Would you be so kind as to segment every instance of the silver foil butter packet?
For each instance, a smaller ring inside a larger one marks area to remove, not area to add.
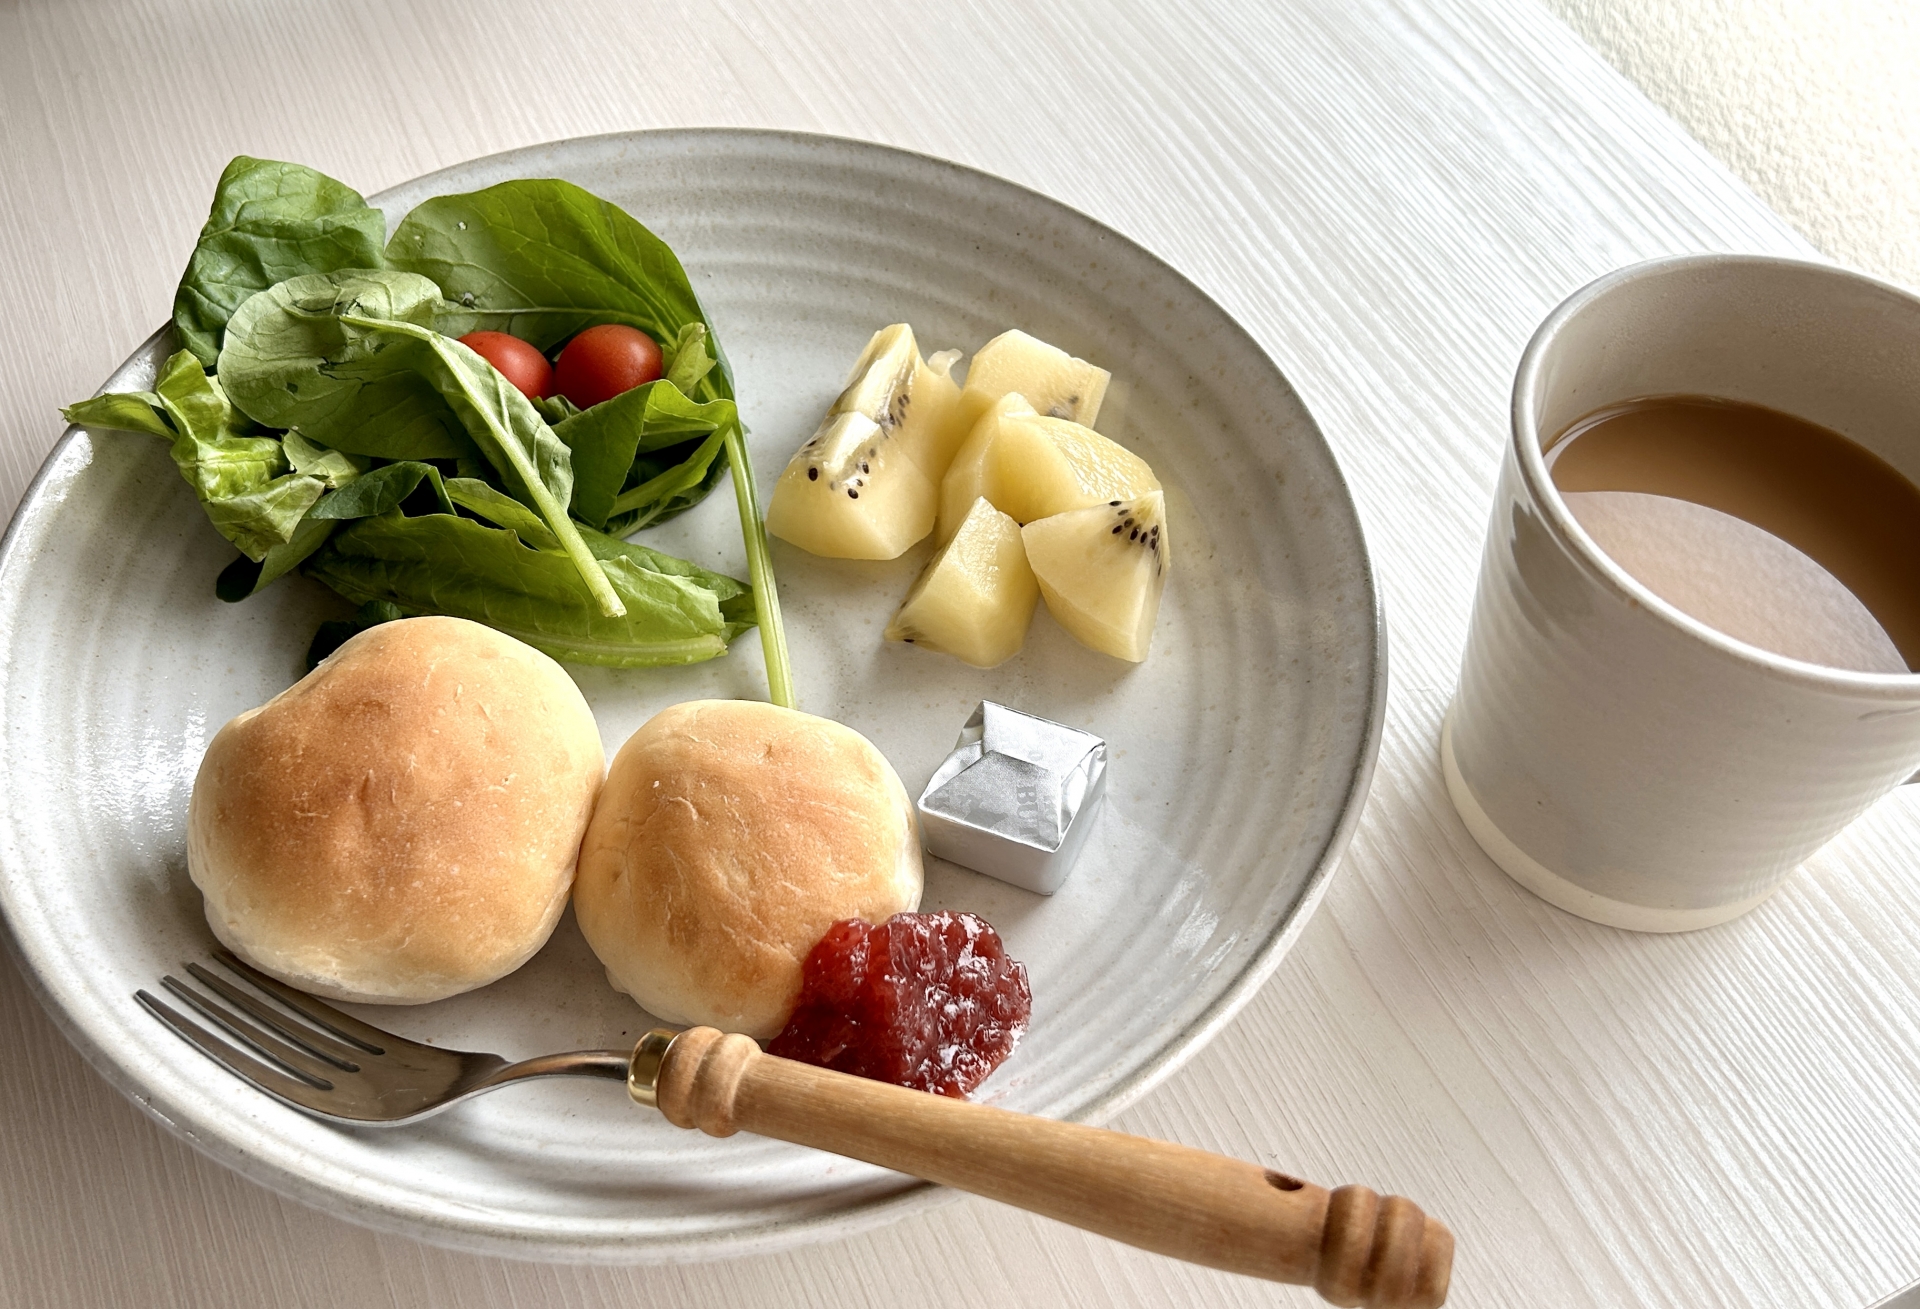
[[[1105,792],[1106,742],[1097,736],[990,702],[982,702],[969,718],[952,753],[934,773],[917,803],[927,852],[1040,894],[1052,894],[1062,884],[1087,837],[1096,805]]]

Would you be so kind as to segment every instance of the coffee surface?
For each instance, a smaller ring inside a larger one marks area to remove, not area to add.
[[[1827,428],[1762,406],[1696,396],[1662,396],[1630,401],[1583,416],[1546,446],[1550,474],[1575,517],[1608,555],[1667,601],[1731,636],[1797,659],[1876,673],[1920,670],[1920,487],[1869,450]]]

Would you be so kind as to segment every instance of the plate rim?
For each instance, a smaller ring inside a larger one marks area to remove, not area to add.
[[[1346,470],[1299,389],[1259,340],[1207,290],[1141,242],[1063,200],[987,170],[882,141],[780,128],[702,126],[618,131],[536,142],[449,164],[366,195],[367,203],[383,209],[395,192],[426,186],[449,174],[553,151],[628,142],[776,141],[791,151],[828,148],[899,158],[992,188],[1007,188],[1117,243],[1183,286],[1273,369],[1286,386],[1326,457],[1334,497],[1352,525],[1370,632],[1364,728],[1336,817],[1292,912],[1261,942],[1246,967],[1204,1011],[1171,1038],[1138,1071],[1085,1106],[1071,1121],[1100,1124],[1135,1104],[1212,1041],[1268,981],[1319,909],[1366,807],[1381,746],[1389,691],[1388,631],[1383,594]],[[432,1216],[338,1187],[264,1159],[234,1141],[203,1137],[140,1094],[137,1069],[120,1060],[72,1014],[57,1004],[18,940],[5,877],[0,875],[0,940],[44,1011],[95,1072],[170,1134],[189,1143],[196,1152],[274,1192],[364,1227],[398,1233],[441,1247],[508,1258],[636,1265],[743,1257],[851,1236],[946,1203],[959,1193],[922,1180],[889,1194],[800,1217],[775,1219],[755,1229],[664,1237],[637,1245],[630,1238],[536,1234],[442,1211]],[[48,481],[83,428],[70,423],[29,482],[0,537],[0,596],[17,583],[23,525],[37,513]],[[169,321],[156,330],[112,370],[95,394],[102,394],[142,358],[161,349],[173,327]],[[0,646],[10,642],[11,630],[0,626]]]

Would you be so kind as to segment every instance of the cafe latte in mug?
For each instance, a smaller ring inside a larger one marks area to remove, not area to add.
[[[1828,266],[1762,257],[1695,255],[1617,271],[1575,294],[1544,323],[1524,354],[1514,392],[1513,435],[1500,477],[1460,683],[1441,741],[1448,790],[1473,835],[1503,869],[1551,903],[1605,923],[1661,932],[1710,926],[1752,909],[1861,810],[1920,770],[1920,302],[1900,289]]]
[[[1630,401],[1585,416],[1547,444],[1543,455],[1554,485],[1581,527],[1603,552],[1661,598],[1725,634],[1797,660],[1857,671],[1903,673],[1920,668],[1920,487],[1875,453],[1818,424],[1761,406],[1702,396],[1663,396]]]

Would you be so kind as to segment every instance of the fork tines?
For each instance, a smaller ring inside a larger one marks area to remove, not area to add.
[[[312,1094],[332,1091],[337,1074],[360,1072],[360,1058],[383,1055],[383,1033],[338,1010],[258,972],[224,949],[213,951],[216,960],[260,994],[255,995],[197,963],[189,963],[186,970],[205,990],[198,990],[168,974],[161,985],[205,1022],[197,1022],[160,998],[142,989],[135,998],[152,1014],[201,1051],[246,1080],[298,1106],[313,1107]]]

